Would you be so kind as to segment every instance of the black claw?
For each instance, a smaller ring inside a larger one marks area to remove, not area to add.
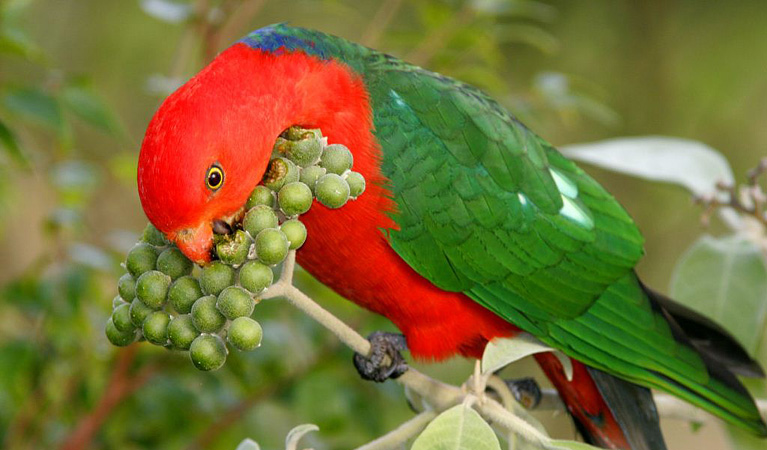
[[[378,382],[383,382],[389,379],[396,379],[407,371],[408,367],[406,362],[400,352],[407,349],[406,341],[403,335],[378,331],[371,334],[368,338],[371,344],[371,352],[369,357],[355,352],[353,362],[358,372],[363,379]]]
[[[540,403],[542,398],[542,394],[539,384],[532,378],[523,378],[508,380],[504,380],[515,399],[527,409],[535,409]]]

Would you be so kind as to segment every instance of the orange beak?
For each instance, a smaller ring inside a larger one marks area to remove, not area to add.
[[[211,224],[207,223],[202,223],[196,228],[190,228],[182,229],[169,238],[174,242],[184,255],[194,262],[200,265],[204,265],[210,262],[211,258],[211,251],[213,244],[213,232]]]

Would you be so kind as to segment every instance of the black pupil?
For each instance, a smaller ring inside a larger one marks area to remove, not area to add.
[[[209,175],[208,179],[208,183],[211,187],[215,187],[214,188],[219,186],[222,180],[220,171],[216,170],[213,170]]]

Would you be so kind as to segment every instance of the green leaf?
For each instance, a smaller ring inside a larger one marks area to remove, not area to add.
[[[560,150],[568,157],[614,171],[650,180],[670,182],[683,186],[696,195],[704,196],[715,193],[715,183],[720,182],[732,184],[734,179],[731,169],[727,161],[719,152],[700,142],[672,137],[648,136],[644,137],[619,138],[590,143],[565,146]]]
[[[600,448],[582,442],[566,440],[550,440],[551,448],[573,450],[601,450]]]
[[[298,443],[303,436],[310,432],[319,430],[318,426],[314,424],[303,424],[295,427],[289,432],[286,438],[285,445],[287,450],[297,450]]]
[[[547,346],[528,333],[522,332],[511,338],[497,338],[490,341],[486,347],[482,359],[482,372],[487,373],[494,372],[510,364],[523,358],[534,354],[546,352],[553,352],[561,362],[568,380],[572,379],[572,362],[567,356],[556,350]]]
[[[2,105],[11,112],[25,118],[58,131],[62,130],[64,124],[59,103],[50,95],[36,88],[9,88],[2,97]]]
[[[0,139],[1,147],[6,150],[7,154],[19,163],[26,163],[26,159],[19,146],[15,136],[11,130],[0,120]]]
[[[66,108],[91,125],[108,132],[114,132],[117,128],[115,119],[109,109],[95,93],[91,87],[85,83],[77,83],[66,87],[61,93],[61,100]]]
[[[42,59],[43,55],[42,51],[22,33],[18,30],[6,29],[4,30],[0,30],[0,53],[19,56],[31,60],[38,60]]]
[[[754,355],[763,335],[767,318],[767,267],[761,251],[758,246],[746,238],[738,236],[730,236],[722,238],[703,236],[687,252],[678,263],[673,274],[670,295],[678,301],[698,311],[722,325],[743,345],[750,355]]]
[[[429,424],[413,443],[411,450],[500,450],[500,444],[493,430],[475,410],[462,404],[453,407],[442,413]]]
[[[240,444],[239,443],[235,450],[260,450],[260,446],[256,442],[249,438],[245,438]]]

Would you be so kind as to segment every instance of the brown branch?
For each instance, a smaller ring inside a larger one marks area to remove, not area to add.
[[[375,46],[394,17],[402,4],[402,0],[388,0],[383,2],[375,14],[366,28],[366,31],[360,39],[360,43],[371,48]]]
[[[742,214],[753,218],[759,222],[762,226],[767,227],[767,216],[765,212],[767,204],[767,196],[759,183],[759,178],[767,172],[767,158],[762,158],[756,167],[748,171],[747,176],[748,180],[746,184],[739,187],[731,184],[720,182],[716,184],[717,193],[709,196],[698,196],[694,198],[695,202],[703,206],[704,210],[701,216],[701,220],[704,226],[708,226],[711,217],[718,208],[729,207]]]
[[[60,450],[76,450],[88,448],[95,435],[107,419],[116,406],[147,382],[155,374],[155,365],[146,365],[133,376],[129,372],[135,358],[137,347],[133,345],[119,351],[110,379],[98,403],[90,413],[81,419],[79,423],[61,446]]]

